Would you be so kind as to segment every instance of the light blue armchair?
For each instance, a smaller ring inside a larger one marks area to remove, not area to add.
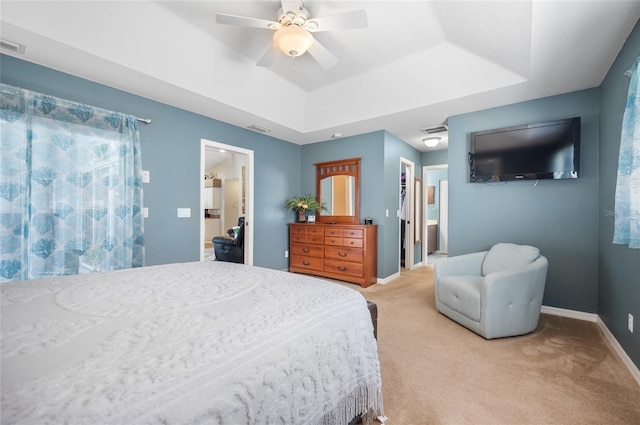
[[[487,339],[526,334],[536,329],[539,317],[547,275],[548,263],[546,258],[540,254],[539,249],[531,246],[506,243],[495,244],[489,251],[466,254],[436,261],[434,273],[436,307],[439,312]]]

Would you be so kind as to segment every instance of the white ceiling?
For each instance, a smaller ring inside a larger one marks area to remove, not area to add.
[[[365,8],[369,26],[365,29],[313,33],[315,37],[339,59],[337,66],[325,71],[308,53],[294,61],[283,54],[269,69],[254,64],[271,45],[272,31],[216,24],[214,15],[219,12],[275,21],[279,0],[249,1],[0,1],[1,38],[27,45],[25,54],[5,53],[242,127],[255,124],[272,129],[269,135],[298,144],[325,141],[337,132],[347,136],[385,129],[423,152],[429,150],[423,145],[421,128],[444,124],[452,115],[599,86],[626,39],[640,17],[640,1],[303,1],[313,18]]]

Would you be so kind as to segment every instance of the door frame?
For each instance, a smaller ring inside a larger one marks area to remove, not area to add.
[[[430,184],[428,179],[429,171],[441,169],[449,169],[448,164],[439,164],[435,165],[423,166],[423,192],[424,205],[423,212],[423,223],[425,223],[423,227],[423,239],[425,242],[423,245],[422,258],[423,256],[423,264],[427,265],[428,239],[427,235],[428,229],[428,211],[427,196],[428,186],[435,184]]]
[[[415,163],[401,156],[398,175],[399,190],[398,207],[398,234],[400,240],[401,224],[400,210],[401,208],[401,201],[400,197],[402,186],[402,168],[404,164],[406,169],[405,174],[406,193],[405,194],[405,220],[406,224],[405,235],[405,243],[409,248],[405,248],[405,269],[410,270],[419,266],[414,264],[414,254],[415,248],[414,239],[414,223],[413,221],[414,211],[413,207],[414,203],[414,187]],[[398,270],[401,270],[401,260],[402,248],[399,244],[398,261]]]
[[[199,187],[200,199],[200,234],[199,238],[200,252],[200,261],[204,261],[204,234],[205,236],[203,194],[204,188],[201,180],[205,173],[205,156],[207,147],[220,149],[224,149],[230,152],[247,155],[247,163],[245,172],[245,222],[244,245],[244,262],[248,265],[253,265],[253,237],[254,233],[252,230],[253,226],[254,208],[254,151],[234,146],[201,138],[200,173]]]

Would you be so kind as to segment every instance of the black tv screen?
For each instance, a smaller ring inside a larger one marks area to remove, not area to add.
[[[471,182],[485,182],[546,179],[578,179],[580,151],[580,117],[573,118],[477,132],[471,133],[469,158]]]

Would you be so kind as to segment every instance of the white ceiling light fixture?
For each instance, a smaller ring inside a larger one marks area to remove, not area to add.
[[[273,37],[274,42],[282,52],[289,56],[294,58],[302,55],[314,44],[314,38],[308,31],[295,24],[291,24],[277,30]]]
[[[426,146],[431,148],[436,147],[439,143],[441,139],[442,138],[437,136],[435,137],[431,137],[423,138],[423,142],[424,142]]]

